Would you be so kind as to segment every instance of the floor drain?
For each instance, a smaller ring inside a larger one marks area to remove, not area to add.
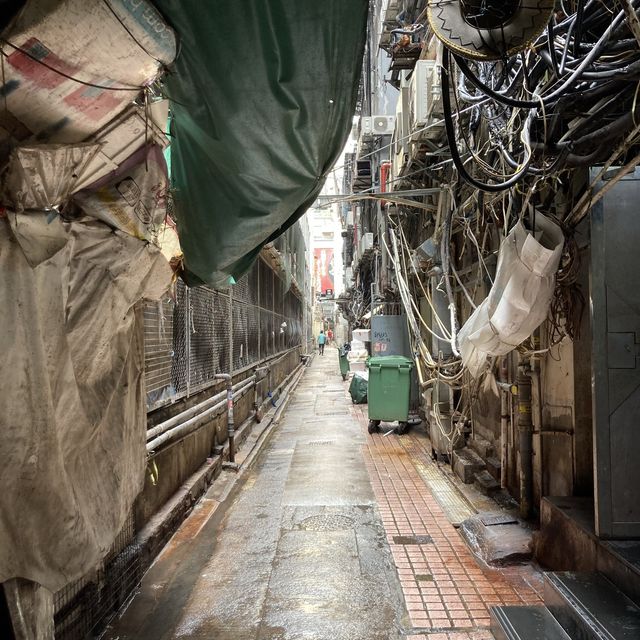
[[[410,545],[429,544],[433,543],[432,537],[428,535],[400,535],[398,536],[393,536],[393,543],[401,545]]]
[[[354,520],[348,516],[337,514],[319,514],[321,515],[311,516],[302,520],[299,526],[302,529],[312,531],[329,531],[344,530],[352,528],[354,524]]]
[[[318,446],[334,444],[336,442],[333,440],[315,440],[317,441],[312,441],[308,442],[309,447],[310,446]]]
[[[500,515],[486,515],[479,518],[485,526],[492,526],[510,524],[517,524],[517,519],[511,516],[499,514]]]

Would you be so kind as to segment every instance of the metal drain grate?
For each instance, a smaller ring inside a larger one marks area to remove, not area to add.
[[[330,445],[335,443],[335,440],[317,440],[315,441],[311,441],[307,443],[310,446],[317,446]]]
[[[481,517],[480,519],[485,526],[492,526],[510,524],[517,524],[517,519],[512,516],[499,514],[500,515],[486,515]]]
[[[393,537],[394,544],[403,545],[411,545],[430,544],[434,543],[432,537],[428,535],[398,535]]]
[[[299,525],[300,529],[311,531],[333,531],[351,529],[354,525],[354,520],[349,516],[338,514],[319,514],[321,515],[312,516],[305,518]]]

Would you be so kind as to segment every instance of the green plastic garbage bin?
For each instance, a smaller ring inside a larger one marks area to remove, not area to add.
[[[381,421],[398,421],[399,425],[397,429],[398,434],[405,434],[408,428],[408,418],[410,399],[412,360],[402,356],[378,356],[368,359],[369,378],[368,391],[368,411],[369,423],[368,430],[370,434],[378,429]]]

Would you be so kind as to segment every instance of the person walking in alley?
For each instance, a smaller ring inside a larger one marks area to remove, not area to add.
[[[322,355],[324,354],[324,349],[326,341],[326,337],[323,330],[321,330],[319,335],[318,338],[318,342],[319,354]]]

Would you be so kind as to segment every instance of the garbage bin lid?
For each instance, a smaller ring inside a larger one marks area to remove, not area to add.
[[[385,368],[406,367],[413,367],[413,360],[404,356],[394,355],[396,356],[375,356],[368,359],[368,367],[377,366]]]

